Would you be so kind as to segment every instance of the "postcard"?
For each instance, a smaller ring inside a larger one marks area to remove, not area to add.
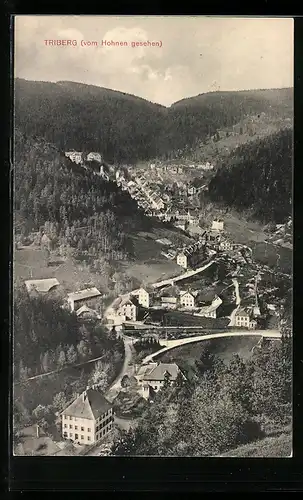
[[[292,298],[293,18],[192,16],[96,16],[18,15],[14,17],[14,149],[13,402],[13,456],[254,457],[292,457]]]

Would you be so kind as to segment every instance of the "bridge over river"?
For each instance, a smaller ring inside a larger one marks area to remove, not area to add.
[[[254,336],[262,338],[281,339],[281,333],[277,330],[254,330],[250,331],[244,330],[242,331],[234,331],[217,333],[200,335],[201,336],[188,337],[175,340],[160,340],[160,343],[163,348],[150,355],[146,356],[142,361],[142,365],[148,363],[160,355],[170,350],[183,345],[197,342],[206,341],[213,339],[231,337],[243,337],[247,336],[249,337]]]

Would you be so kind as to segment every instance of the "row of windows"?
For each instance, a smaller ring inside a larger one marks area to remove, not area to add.
[[[69,426],[69,429],[73,429],[73,425],[71,423]],[[81,426],[81,431],[84,432],[85,432],[85,429],[85,428]],[[78,430],[78,426],[76,424],[74,427],[75,430]],[[86,429],[88,431],[86,432],[91,432],[91,429],[89,428]],[[67,428],[67,424],[64,424],[64,428]]]
[[[96,432],[97,432],[102,428],[106,426],[112,421],[112,417],[108,417],[105,421],[96,426]]]
[[[73,436],[75,440],[79,439],[79,434],[75,433],[75,435],[72,434],[74,433],[69,433],[69,437],[67,431],[66,433],[65,431],[64,433],[64,437],[66,438],[71,437],[69,438],[73,438]],[[91,437],[89,435],[87,438],[88,441],[91,441]],[[80,436],[81,440],[84,440],[84,435],[82,435]]]
[[[96,434],[96,439],[98,440],[109,432],[112,428],[112,424],[110,423],[107,427],[103,428],[100,432]]]

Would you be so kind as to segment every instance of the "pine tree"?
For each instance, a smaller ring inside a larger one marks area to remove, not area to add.
[[[72,345],[70,345],[67,351],[66,357],[67,359],[67,363],[71,365],[75,364],[77,361],[77,353],[74,346]]]

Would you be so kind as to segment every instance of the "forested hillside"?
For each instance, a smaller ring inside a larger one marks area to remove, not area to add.
[[[31,298],[24,287],[15,289],[14,294],[14,370],[15,380],[24,380],[29,377],[62,368],[68,365],[73,365],[105,354],[107,363],[111,366],[115,352],[122,360],[123,352],[123,343],[117,340],[114,335],[109,336],[100,326],[94,326],[90,324],[82,325],[76,315],[62,308],[60,302],[39,296]]]
[[[216,174],[209,184],[209,195],[210,199],[241,210],[249,210],[253,216],[264,222],[272,221],[278,223],[283,223],[292,212],[292,154],[293,146],[292,129],[285,129],[261,140],[239,147],[230,154],[228,158],[221,163]]]
[[[256,116],[264,112],[269,120],[291,118],[293,110],[293,89],[277,89],[262,91],[220,92],[207,93],[180,101],[167,108],[127,94],[99,87],[70,82],[61,82],[55,83],[26,81],[21,79],[15,79],[15,123],[27,135],[41,136],[62,150],[69,149],[99,151],[103,153],[106,160],[110,162],[131,162],[158,157],[168,157],[189,152],[203,141],[225,127],[230,127],[251,115]]]
[[[175,386],[168,384],[154,396],[154,403],[148,407],[140,419],[136,429],[120,433],[112,449],[112,455],[134,456],[216,456],[245,443],[254,441],[258,447],[258,440],[273,432],[278,433],[291,423],[291,341],[283,338],[283,342],[270,342],[261,349],[256,349],[251,359],[245,360],[237,355],[227,364],[214,355],[206,351],[195,365],[195,376],[185,382],[180,377]],[[286,448],[286,455],[291,451]]]
[[[75,314],[63,309],[60,303],[45,297],[30,297],[24,287],[14,289],[14,335],[13,342],[14,354],[13,365],[14,387],[13,401],[14,405],[14,434],[17,439],[17,432],[25,426],[37,423],[46,431],[54,427],[57,412],[63,410],[67,403],[73,401],[78,393],[82,392],[88,384],[98,383],[102,389],[106,390],[108,386],[118,374],[123,364],[124,350],[123,341],[110,332],[105,331],[99,323],[81,323]],[[102,358],[96,363],[88,365],[84,362],[97,358]],[[32,380],[27,380],[38,375],[42,375]],[[54,372],[45,376],[48,372]],[[78,363],[82,365],[77,368]]]
[[[73,249],[79,254],[85,254],[93,262],[101,259],[112,260],[121,260],[132,254],[132,244],[128,238],[128,234],[133,230],[147,229],[151,224],[150,220],[139,211],[136,204],[127,193],[121,192],[113,182],[108,182],[76,165],[59,153],[55,147],[44,140],[27,138],[17,130],[15,136],[15,175],[14,179],[15,193],[15,209],[21,217],[32,221],[34,230],[43,232],[48,236],[50,249],[60,247],[63,254],[65,250]],[[21,232],[25,230],[25,225],[21,224]]]

